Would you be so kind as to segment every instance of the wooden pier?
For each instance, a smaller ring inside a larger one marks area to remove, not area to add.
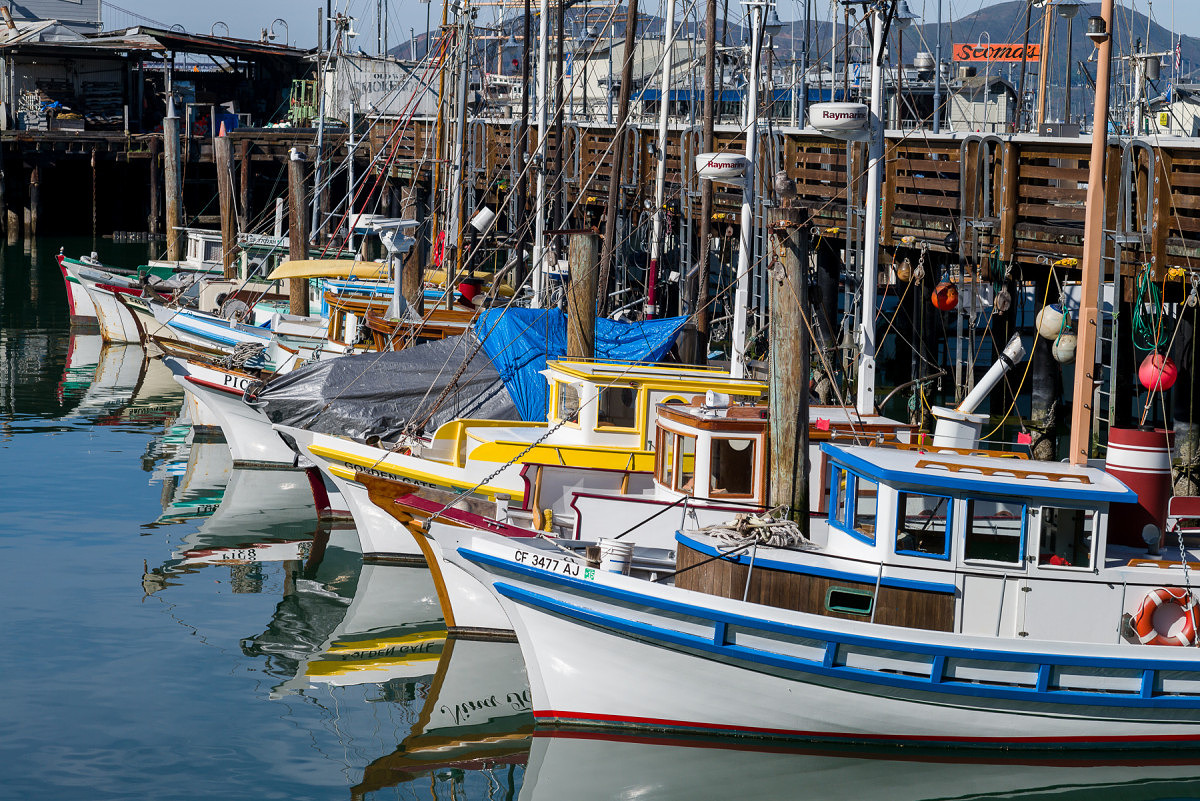
[[[1017,135],[940,135],[917,130],[888,133],[884,176],[881,246],[892,253],[927,246],[931,259],[957,262],[960,253],[970,265],[993,257],[1001,263],[1037,268],[1056,261],[1068,269],[1081,254],[1090,141]],[[1112,139],[1109,145],[1107,227],[1120,243],[1124,275],[1131,275],[1143,264],[1150,264],[1155,274],[1200,256],[1200,139]],[[853,187],[859,208],[865,195],[865,145],[849,145],[799,129],[782,127],[766,131],[761,140],[759,187],[769,199],[773,174],[782,169],[796,182],[799,202],[812,209],[817,225],[833,240],[843,239],[847,215],[847,159],[859,183]],[[610,150],[615,128],[600,124],[575,124],[564,127],[562,160],[567,204],[576,205],[582,225],[602,214],[611,179]],[[502,211],[517,174],[511,152],[519,129],[513,119],[471,122],[465,159],[476,202]],[[372,152],[390,158],[392,174],[426,183],[435,154],[433,121],[417,121],[400,137],[387,125],[372,131]],[[700,151],[700,128],[674,128],[667,151],[668,197],[676,198],[675,213],[691,201],[698,216],[698,185],[692,160]],[[635,126],[621,179],[626,209],[642,209],[654,193],[653,131],[649,122]],[[713,218],[736,223],[740,200],[739,186],[716,184]],[[741,152],[741,131],[728,126],[716,130],[717,151]],[[556,144],[551,137],[548,161],[557,161]]]

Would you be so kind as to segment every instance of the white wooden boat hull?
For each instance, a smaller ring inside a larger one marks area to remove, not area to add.
[[[95,308],[86,290],[77,276],[71,275],[60,255],[58,264],[65,283],[70,320],[71,324],[90,325],[98,325],[98,320]]]
[[[351,468],[325,456],[323,452],[310,451],[309,446],[316,440],[335,439],[308,430],[278,425],[275,429],[293,439],[300,450],[336,487],[355,524],[364,558],[371,560],[388,560],[425,563],[425,557],[413,535],[405,526],[371,502],[365,487],[353,480]]]
[[[244,327],[237,327],[225,320],[185,309],[169,308],[150,302],[149,307],[157,321],[171,332],[172,336],[189,343],[211,348],[228,349],[243,343],[257,344],[267,346],[273,337],[271,332],[264,330],[248,330]]]
[[[242,394],[254,379],[243,373],[221,369],[192,361],[168,356],[163,361],[173,370],[177,382],[189,392],[197,396],[218,422],[232,455],[235,466],[269,466],[294,467],[296,462],[296,455],[272,428],[269,420],[261,410],[245,403]]]
[[[447,559],[492,587],[513,622],[528,668],[536,719],[545,722],[845,741],[920,743],[969,747],[1040,748],[1200,743],[1200,660],[1190,648],[1036,642],[895,628],[793,612],[668,587],[551,560],[535,567],[534,555],[492,535],[461,529],[446,536]]]
[[[102,337],[109,342],[138,344],[142,342],[143,334],[137,321],[129,310],[118,298],[115,290],[106,288],[85,278],[76,276],[87,293],[94,307]]]

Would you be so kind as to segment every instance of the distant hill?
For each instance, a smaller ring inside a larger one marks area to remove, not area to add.
[[[1010,0],[982,8],[972,14],[943,23],[943,58],[950,61],[955,43],[1020,43],[1024,40],[1027,0]],[[1139,38],[1147,50],[1161,52],[1172,51],[1175,43],[1170,30],[1156,23],[1150,23],[1147,41],[1147,16],[1118,2],[1115,25],[1117,53],[1128,53]],[[933,53],[937,42],[936,23],[913,26],[902,32],[902,50],[891,47],[890,60],[894,64],[901,51],[906,63],[911,63],[914,55],[922,51]],[[798,57],[803,41],[803,21],[786,21],[774,40],[777,61]],[[1085,34],[1087,17],[1100,14],[1100,2],[1084,4],[1073,24],[1073,59],[1087,61],[1094,47]],[[1067,42],[1067,21],[1054,14],[1051,51],[1056,79],[1060,83]],[[830,22],[813,21],[810,60],[828,63],[830,54]],[[1194,71],[1200,77],[1200,38],[1184,36],[1180,41],[1184,76]],[[580,8],[567,11],[568,41],[578,31],[607,17],[608,10],[590,9],[585,20],[579,18]],[[722,25],[718,27],[718,40],[735,46],[748,36],[748,30],[731,21],[726,35]],[[643,14],[639,38],[661,35],[662,18]],[[1030,20],[1029,42],[1041,44],[1043,9],[1034,8]],[[859,30],[854,58],[867,58],[870,38],[867,34]],[[624,28],[624,7],[619,7],[612,20],[612,35],[622,37]],[[506,32],[520,34],[520,13],[508,15],[502,26]],[[392,49],[391,55],[410,59],[412,43],[406,42]],[[1163,62],[1162,79],[1176,81],[1172,57]],[[843,25],[839,23],[834,30],[839,62],[843,51]],[[424,54],[424,34],[418,34],[414,49],[417,55]],[[699,39],[703,38],[704,23],[701,19],[692,33]],[[926,3],[927,9],[932,13],[933,3]]]

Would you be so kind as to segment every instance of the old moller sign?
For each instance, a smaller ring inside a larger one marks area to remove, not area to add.
[[[990,62],[1007,62],[1040,61],[1040,44],[996,44],[964,43],[954,45],[953,54],[954,61],[967,62],[971,61]]]
[[[695,156],[697,173],[700,177],[724,183],[740,183],[748,162],[744,155],[728,153],[702,153]]]

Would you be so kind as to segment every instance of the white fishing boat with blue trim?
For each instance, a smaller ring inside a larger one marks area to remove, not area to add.
[[[1109,506],[1134,500],[1132,491],[1098,468],[903,448],[823,445],[830,460],[828,513],[811,537],[783,547],[681,531],[674,586],[602,571],[580,558],[461,526],[444,545],[449,561],[492,586],[515,627],[529,670],[536,718],[545,723],[619,726],[840,740],[1017,747],[1085,746],[1200,742],[1200,659],[1190,645],[1196,642],[1190,564],[1172,547],[1156,555],[1107,544]]]

